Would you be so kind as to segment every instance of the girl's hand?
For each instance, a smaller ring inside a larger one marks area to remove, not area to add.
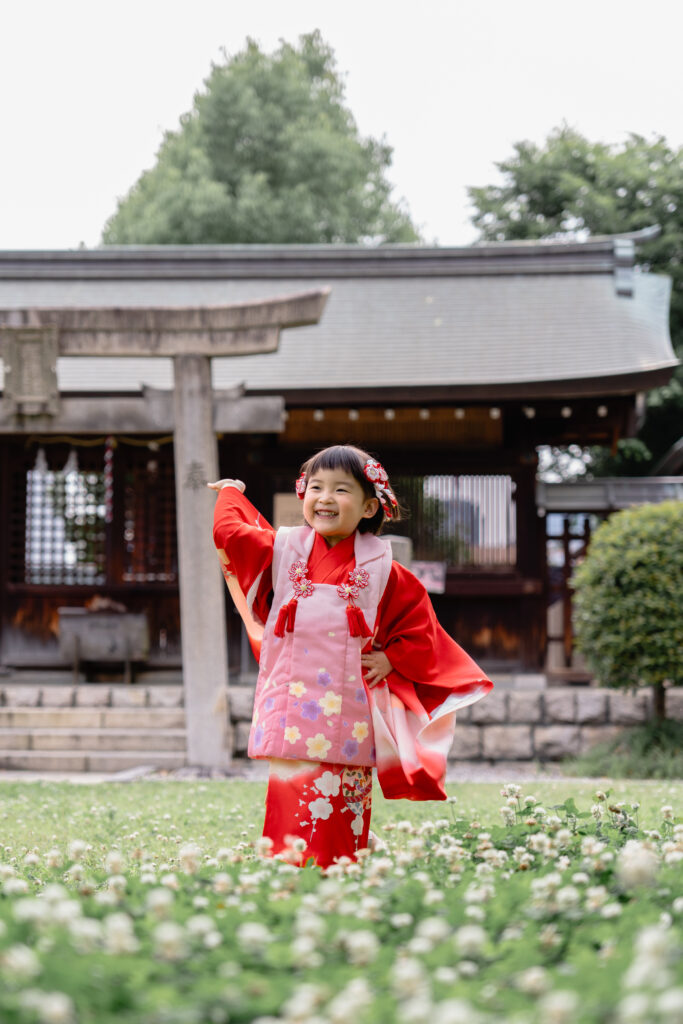
[[[207,483],[207,487],[216,491],[220,491],[225,487],[234,487],[243,492],[245,491],[245,485],[241,480],[237,479],[226,478],[217,481]]]
[[[364,671],[364,677],[367,685],[371,688],[377,685],[391,672],[393,667],[385,653],[380,651],[373,651],[361,655],[361,664]]]

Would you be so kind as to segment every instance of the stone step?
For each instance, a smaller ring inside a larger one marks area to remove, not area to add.
[[[67,728],[39,728],[0,728],[0,749],[11,750],[48,750],[78,752],[84,750],[117,751],[121,752],[142,750],[150,743],[156,751],[186,751],[186,731],[182,729],[149,729],[133,728],[129,729]]]
[[[184,704],[184,691],[182,685],[160,683],[147,686],[98,684],[86,685],[63,685],[54,683],[49,685],[27,684],[15,685],[6,682],[0,686],[0,707],[106,707],[178,707]]]
[[[117,708],[97,707],[93,708],[65,707],[56,708],[46,707],[0,707],[0,729],[20,728],[69,729],[105,729],[109,728],[154,730],[161,729],[185,729],[185,708]]]
[[[127,751],[123,752],[84,750],[78,752],[56,751],[10,750],[0,749],[0,770],[19,770],[43,772],[117,772],[128,769],[144,766],[169,769],[183,767],[186,763],[186,756],[184,752],[146,750],[142,751]]]

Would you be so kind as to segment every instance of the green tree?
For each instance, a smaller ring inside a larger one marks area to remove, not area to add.
[[[655,718],[660,722],[665,716],[665,686],[680,681],[683,644],[683,503],[671,501],[627,509],[614,514],[594,532],[586,558],[574,571],[572,582],[575,592],[573,604],[574,627],[578,648],[584,653],[601,685],[624,688],[653,686]]]
[[[153,168],[143,173],[106,224],[102,236],[103,244],[304,243],[411,242],[419,238],[407,212],[390,198],[391,186],[386,177],[393,151],[384,141],[360,137],[354,118],[344,102],[344,89],[332,51],[317,31],[300,37],[298,47],[285,42],[272,54],[266,54],[250,39],[243,51],[213,67],[203,90],[195,95],[193,109],[182,117],[178,130],[166,133]]]
[[[526,141],[515,143],[513,156],[496,165],[503,175],[503,184],[469,188],[469,197],[475,208],[472,220],[484,240],[559,238],[631,232],[657,223],[662,229],[659,237],[639,247],[638,260],[645,269],[668,274],[672,278],[671,333],[676,354],[683,359],[683,149],[673,150],[661,136],[650,140],[632,133],[621,146],[591,142],[565,124],[551,133],[542,147]],[[617,454],[610,457],[606,449],[593,450],[591,470],[596,475],[645,475],[683,433],[683,369],[679,367],[668,385],[648,393],[646,418],[636,440],[621,441]]]

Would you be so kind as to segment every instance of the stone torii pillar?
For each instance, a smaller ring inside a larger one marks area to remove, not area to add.
[[[278,299],[218,307],[112,308],[37,308],[22,310],[0,310],[0,339],[6,370],[6,389],[0,421],[10,416],[16,430],[45,430],[46,421],[59,419],[60,402],[56,387],[56,356],[172,357],[174,369],[173,415],[183,677],[185,695],[188,762],[193,765],[221,769],[230,764],[227,652],[224,584],[210,534],[215,497],[205,484],[219,476],[210,358],[276,351],[281,329],[318,323],[330,290],[321,289]],[[94,415],[88,430],[102,429]],[[241,398],[241,404],[265,401]],[[73,410],[73,399],[69,417],[82,415]]]

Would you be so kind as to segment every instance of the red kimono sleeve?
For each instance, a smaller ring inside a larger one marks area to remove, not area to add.
[[[386,653],[394,671],[386,678],[391,690],[407,697],[414,688],[424,709],[430,713],[443,702],[448,692],[464,697],[468,692],[476,690],[481,697],[494,686],[483,671],[455,640],[448,635],[438,621],[428,593],[421,582],[407,569],[395,561],[378,610],[379,627],[375,643]]]
[[[275,535],[275,531],[241,491],[228,485],[219,492],[214,514],[213,536],[228,588],[244,621],[252,648],[258,660],[262,629],[269,612],[272,593],[271,567]]]
[[[382,683],[367,690],[375,738],[378,779],[385,797],[392,799],[441,800],[446,798],[445,783],[448,753],[453,740],[457,710],[487,695],[493,685],[479,667],[439,624],[425,588],[408,570],[394,562],[378,611],[378,628],[374,644],[385,652],[393,668]]]

